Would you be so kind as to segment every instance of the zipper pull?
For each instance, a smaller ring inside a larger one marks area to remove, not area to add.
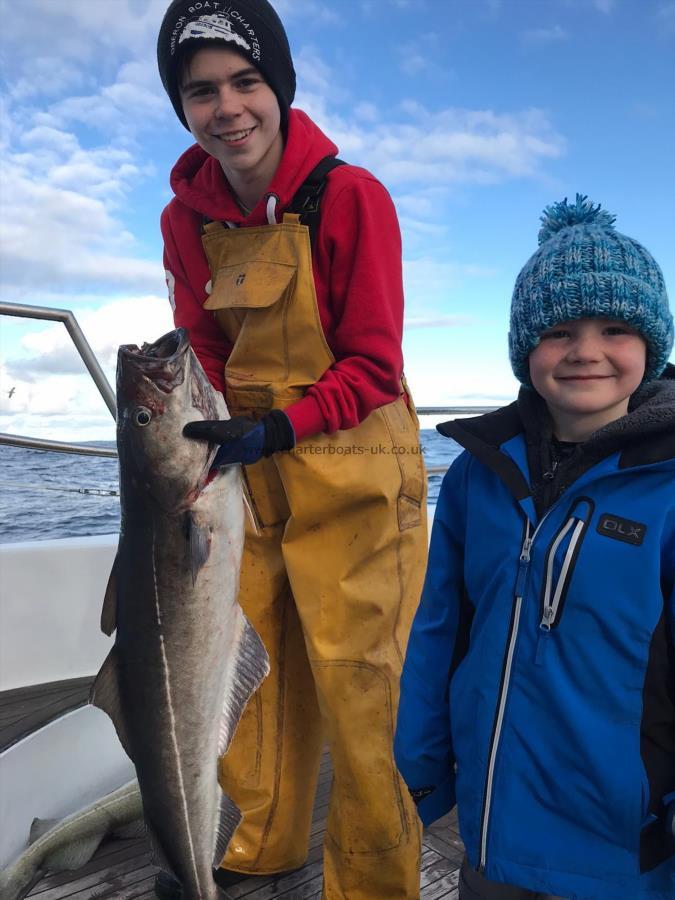
[[[552,606],[546,606],[543,611],[542,621],[540,623],[539,628],[543,631],[547,632],[551,630],[551,624],[554,617],[554,610]]]
[[[549,481],[553,480],[558,466],[558,461],[554,459],[551,470],[543,473],[542,478]]]
[[[519,559],[517,577],[515,590],[516,598],[522,598],[524,592],[525,582],[530,560],[530,549],[532,545],[532,538],[529,537],[529,524],[528,522],[527,534],[522,546]]]

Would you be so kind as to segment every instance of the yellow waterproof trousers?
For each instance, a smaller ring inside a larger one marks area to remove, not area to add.
[[[220,784],[244,814],[221,864],[226,868],[249,873],[275,873],[298,867],[306,859],[316,781],[323,742],[328,741],[334,772],[324,850],[324,899],[335,900],[412,900],[419,896],[420,833],[416,811],[394,765],[392,746],[402,663],[411,622],[421,590],[427,551],[425,479],[416,417],[402,398],[371,413],[357,428],[304,440],[294,449],[244,468],[244,477],[257,526],[248,525],[241,575],[240,604],[267,646],[272,671],[246,709],[228,753],[220,761]],[[334,362],[321,328],[313,282],[308,231],[288,214],[280,225],[228,230],[218,223],[207,225],[203,241],[212,273],[212,292],[205,306],[213,310],[233,347],[226,368],[227,399],[231,414],[258,416],[296,400]]]

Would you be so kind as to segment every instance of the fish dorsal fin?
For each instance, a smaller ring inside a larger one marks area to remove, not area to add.
[[[269,672],[269,659],[262,641],[241,610],[239,609],[240,638],[233,648],[231,665],[227,680],[229,688],[225,695],[218,742],[218,754],[222,755],[226,752],[243,711],[252,695]]]
[[[113,645],[92,686],[89,696],[89,702],[107,713],[114,725],[120,742],[129,758],[133,760],[120,700],[119,683],[119,668],[116,649]]]
[[[226,795],[222,793],[220,803],[219,817],[217,825],[213,863],[214,868],[218,868],[224,856],[232,836],[242,818],[241,812],[234,802]]]
[[[100,623],[102,632],[109,636],[115,631],[116,627],[118,583],[117,572],[119,555],[116,555],[108,581],[103,603]]]
[[[32,821],[29,832],[28,844],[30,845],[34,844],[37,840],[49,831],[59,823],[62,820],[58,818],[49,818],[43,819],[35,817]]]
[[[191,513],[188,513],[189,545],[190,545],[190,564],[193,587],[196,582],[198,574],[208,558],[210,553],[211,541],[211,534],[210,530],[199,525],[195,520]]]

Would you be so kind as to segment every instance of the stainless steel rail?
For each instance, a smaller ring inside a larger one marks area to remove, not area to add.
[[[93,456],[111,458],[117,458],[117,449],[83,445],[38,438],[32,438],[24,436],[0,433],[0,444],[28,449],[62,452],[86,456]]]
[[[77,350],[113,417],[117,416],[115,394],[74,315],[70,310],[22,304],[0,301],[0,314],[18,317],[63,322]],[[33,449],[47,450],[86,455],[109,457],[117,457],[117,451],[113,449],[90,447],[64,442],[0,433],[0,444]]]
[[[495,411],[498,407],[492,406],[445,406],[441,407],[416,407],[417,415],[458,415],[473,416]]]

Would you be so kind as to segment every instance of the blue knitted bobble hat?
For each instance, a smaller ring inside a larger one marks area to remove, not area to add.
[[[568,204],[567,199],[546,208],[541,218],[542,225],[538,236],[539,248],[527,262],[517,277],[511,302],[509,350],[513,371],[521,383],[531,386],[528,357],[539,342],[540,333],[558,323],[588,317],[602,317],[624,321],[639,331],[647,343],[645,382],[657,378],[665,368],[673,343],[673,322],[662,272],[650,253],[638,242],[616,231],[614,225],[615,217],[589,201],[586,196],[577,194],[575,204]]]

